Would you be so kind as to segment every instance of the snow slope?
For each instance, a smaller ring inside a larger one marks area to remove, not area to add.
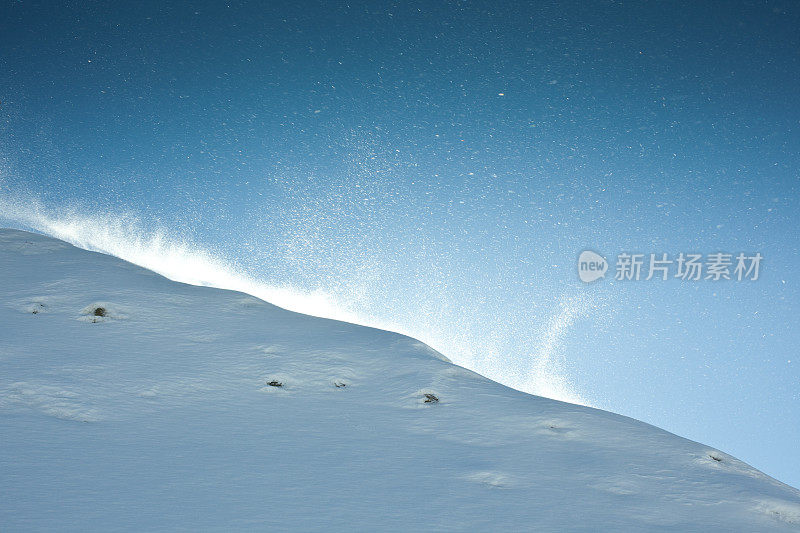
[[[374,531],[378,530],[699,531],[800,531],[800,493],[728,455],[623,416],[528,395],[503,386],[453,364],[420,342],[397,334],[289,312],[242,293],[176,283],[111,256],[85,251],[45,236],[0,229],[0,530],[227,530]],[[441,401],[425,403],[425,394],[433,394]],[[94,316],[100,306],[107,316]]]

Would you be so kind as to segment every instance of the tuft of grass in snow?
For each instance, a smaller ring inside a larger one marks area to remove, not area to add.
[[[424,396],[424,403],[437,403],[439,402],[439,398],[435,395],[431,393],[425,393]]]

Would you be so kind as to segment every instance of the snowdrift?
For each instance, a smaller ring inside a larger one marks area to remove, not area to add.
[[[85,251],[54,239],[15,230],[0,231],[0,530],[287,530],[310,531],[452,530],[625,531],[800,531],[800,493],[728,455],[624,416],[520,393],[457,366],[416,340],[393,333],[290,312],[243,293],[177,283],[111,256]]]

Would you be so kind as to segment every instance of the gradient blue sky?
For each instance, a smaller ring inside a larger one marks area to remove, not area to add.
[[[512,386],[558,397],[579,397],[593,405],[638,418],[733,454],[785,482],[800,487],[800,375],[798,186],[800,182],[800,5],[791,1],[681,2],[63,2],[16,2],[0,5],[0,193],[6,200],[3,224],[31,227],[19,213],[27,196],[37,197],[55,218],[68,209],[96,226],[138,219],[119,230],[140,233],[164,231],[177,243],[202,248],[262,282],[324,292],[366,320],[419,336],[456,361]],[[578,282],[575,262],[587,247],[614,259],[618,253],[759,252],[765,257],[758,282]]]

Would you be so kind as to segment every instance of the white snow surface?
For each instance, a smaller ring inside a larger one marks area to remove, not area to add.
[[[457,366],[419,341],[394,333],[290,312],[243,293],[178,283],[111,256],[82,250],[52,238],[15,230],[0,230],[0,531],[231,530],[316,531],[800,531],[800,492],[721,452],[620,415],[521,393]],[[440,401],[425,403],[425,393],[435,395]]]

